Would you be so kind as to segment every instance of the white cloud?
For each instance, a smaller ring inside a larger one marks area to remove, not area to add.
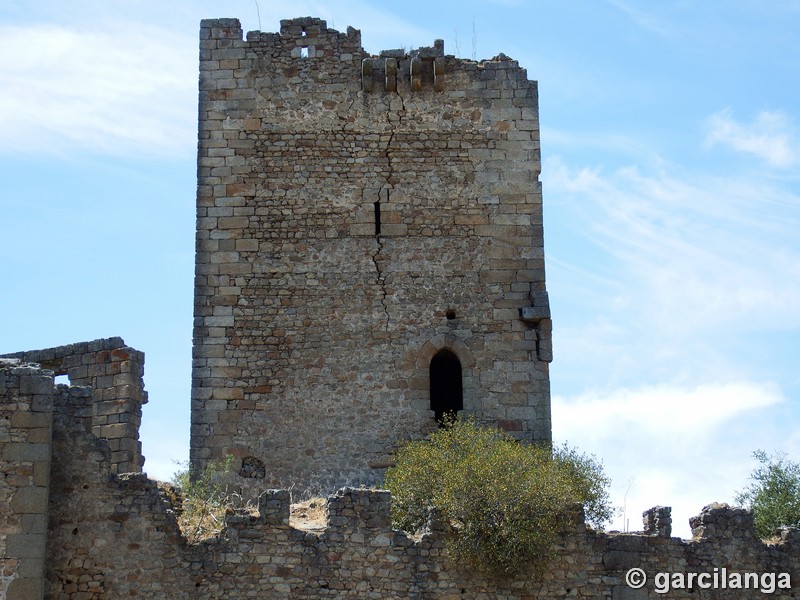
[[[613,438],[619,439],[619,431],[635,431],[636,435],[650,438],[656,443],[659,435],[666,433],[672,444],[676,438],[702,436],[749,411],[770,407],[783,401],[782,393],[774,384],[745,381],[703,384],[688,387],[684,385],[666,384],[639,387],[634,389],[617,389],[607,392],[588,391],[570,398],[556,396],[553,400],[554,422],[561,423],[571,439],[594,440]]]
[[[569,441],[580,449],[601,457],[612,480],[612,502],[619,507],[625,507],[626,514],[616,519],[611,528],[641,530],[641,512],[655,505],[673,506],[673,533],[686,538],[690,535],[687,519],[697,514],[703,506],[714,501],[732,501],[734,492],[743,488],[752,467],[749,459],[752,451],[759,448],[773,449],[785,435],[795,429],[793,420],[781,412],[787,405],[783,392],[774,383],[739,380],[690,385],[669,383],[596,392],[589,391],[569,397],[554,396],[553,407],[554,439]]]
[[[791,119],[780,111],[761,111],[750,124],[742,123],[735,120],[731,111],[727,109],[710,116],[707,120],[706,144],[710,146],[717,144],[726,145],[737,151],[753,155],[774,167],[785,168],[795,165],[798,159],[798,145],[794,136],[794,129]]]
[[[131,22],[118,22],[105,28],[79,29],[56,25],[12,26],[0,27],[0,78],[4,83],[4,92],[0,98],[0,140],[5,152],[37,153],[42,152],[63,153],[83,148],[123,155],[138,154],[164,155],[191,152],[195,144],[196,118],[196,43],[159,28]]]

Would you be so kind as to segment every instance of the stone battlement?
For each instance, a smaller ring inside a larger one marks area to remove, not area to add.
[[[362,49],[360,31],[348,26],[346,34],[327,27],[326,21],[316,18],[306,17],[281,21],[280,31],[276,34],[250,30],[244,39],[239,19],[210,19],[201,21],[201,57],[204,51],[220,50],[215,56],[222,62],[221,70],[242,66],[236,61],[247,60],[247,53],[252,52],[263,60],[269,60],[281,65],[298,67],[307,59],[308,76],[314,78],[321,71],[349,72],[352,82],[360,81],[363,92],[398,92],[398,87],[416,92],[429,91],[443,92],[449,77],[451,83],[459,81],[459,74],[464,74],[471,79],[484,81],[483,89],[501,92],[498,97],[519,98],[514,89],[525,90],[528,86],[526,71],[515,61],[502,54],[490,60],[471,61],[444,54],[444,40],[435,40],[433,46],[414,49],[381,50],[377,56],[370,55]],[[213,69],[215,64],[206,64],[205,69]],[[468,85],[471,94],[475,94],[474,86]]]

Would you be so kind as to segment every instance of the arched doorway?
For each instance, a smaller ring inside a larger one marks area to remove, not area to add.
[[[458,357],[451,351],[447,349],[441,349],[430,361],[430,407],[434,412],[436,420],[441,423],[446,414],[455,416],[457,412],[463,409],[463,397],[462,368]]]

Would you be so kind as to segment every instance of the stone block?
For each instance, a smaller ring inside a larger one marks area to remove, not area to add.
[[[242,230],[248,227],[249,223],[249,219],[246,217],[221,217],[216,220],[217,221],[216,225],[218,229],[225,230],[233,229]]]
[[[48,523],[48,515],[45,513],[26,513],[21,516],[21,533],[30,534],[37,534],[46,535]]]
[[[35,443],[13,442],[4,445],[2,448],[2,456],[4,460],[14,462],[49,461],[51,452],[49,443]]]
[[[52,421],[52,414],[44,412],[29,412],[15,412],[11,415],[10,422],[11,426],[17,428],[23,428],[27,429],[34,428],[50,428]]]
[[[21,577],[17,579],[13,579],[9,584],[6,596],[7,600],[41,600],[44,596],[44,578],[43,575],[40,577]]]
[[[20,378],[20,393],[26,395],[36,395],[34,394],[48,395],[52,393],[53,387],[53,378],[47,375],[43,375],[39,373],[24,375]]]
[[[37,513],[46,513],[47,509],[48,492],[47,488],[30,486],[19,488],[13,496],[10,502],[10,505],[13,511],[20,514]]]
[[[37,534],[32,533],[16,534],[11,533],[6,538],[6,547],[5,551],[7,555],[17,558],[30,558],[43,560],[45,551],[46,535],[41,533]]]
[[[626,585],[619,585],[612,587],[611,600],[647,600],[649,597],[647,587],[644,587],[640,589],[633,589]]]

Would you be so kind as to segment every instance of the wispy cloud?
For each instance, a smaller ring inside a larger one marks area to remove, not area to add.
[[[725,109],[710,116],[707,120],[706,144],[710,146],[717,144],[728,146],[737,151],[753,155],[773,167],[786,168],[797,164],[800,150],[796,137],[794,125],[789,117],[780,111],[761,111],[749,124],[736,121],[731,110]]]
[[[657,17],[653,14],[652,9],[657,4],[648,4],[649,12],[633,6],[628,2],[621,0],[608,0],[609,3],[627,15],[633,21],[641,27],[660,36],[667,37],[673,34],[673,27],[666,21]]]
[[[740,322],[756,327],[779,323],[781,327],[800,325],[800,257],[794,242],[800,222],[800,197],[762,181],[734,180],[682,172],[677,168],[646,174],[635,168],[624,168],[610,172],[589,168],[571,169],[558,159],[550,159],[543,170],[548,190],[563,202],[572,202],[572,215],[580,221],[574,228],[583,230],[594,246],[608,260],[603,275],[616,280],[622,293],[630,297],[634,312],[628,316],[658,331],[679,322],[688,328],[707,330]]]
[[[55,25],[7,26],[0,29],[0,78],[4,83],[4,92],[0,98],[0,145],[6,153],[57,153],[82,148],[123,155],[140,154],[168,155],[193,150],[196,116],[190,108],[196,104],[196,42],[162,29],[137,23],[120,22],[114,27],[101,30],[69,28]]]

